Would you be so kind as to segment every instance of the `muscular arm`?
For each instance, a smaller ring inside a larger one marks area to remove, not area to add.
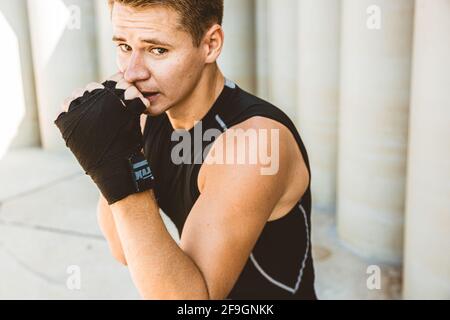
[[[159,213],[158,207],[152,191],[131,195],[111,206],[119,236],[121,240],[132,278],[143,299],[209,299],[207,288],[202,275],[192,258],[181,249],[168,232]]]
[[[133,280],[143,298],[154,299],[222,299],[226,298],[237,280],[265,224],[276,206],[285,193],[292,170],[291,163],[300,160],[291,157],[295,153],[290,151],[295,144],[285,141],[286,135],[280,134],[280,168],[276,175],[268,176],[260,175],[260,165],[208,165],[203,171],[204,180],[201,186],[201,194],[191,211],[185,225],[179,247],[168,232],[159,214],[159,210],[152,191],[133,195],[111,206],[112,213]],[[304,176],[301,180],[302,185],[306,185],[308,177]]]
[[[107,241],[112,255],[117,261],[126,266],[127,262],[123,251],[121,242],[119,236],[117,232],[116,226],[112,212],[105,198],[101,195],[100,195],[97,206],[97,217],[100,228]],[[140,123],[142,133],[144,132],[147,116],[142,114]]]

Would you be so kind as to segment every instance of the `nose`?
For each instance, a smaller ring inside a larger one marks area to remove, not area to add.
[[[128,64],[124,73],[124,78],[127,82],[131,83],[135,83],[140,81],[144,81],[150,78],[150,72],[146,65],[143,57],[140,53],[135,51],[132,54]]]

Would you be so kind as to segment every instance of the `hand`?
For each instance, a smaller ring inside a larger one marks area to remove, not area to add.
[[[62,112],[67,112],[71,103],[75,100],[80,98],[84,95],[92,92],[92,91],[105,88],[105,86],[112,90],[117,89],[116,94],[123,100],[132,100],[136,98],[140,98],[142,102],[146,107],[146,109],[150,106],[150,103],[135,86],[127,82],[124,78],[123,73],[119,72],[112,76],[108,79],[102,84],[94,82],[90,83],[84,88],[79,88],[73,91],[70,97],[65,99],[61,108]],[[143,112],[145,113],[148,111],[146,110]]]
[[[62,112],[54,122],[60,130],[66,143],[84,170],[94,181],[110,205],[134,193],[144,191],[152,188],[154,179],[147,162],[140,151],[143,144],[139,118],[142,113],[146,110],[149,103],[135,87],[124,80],[120,72],[102,84],[94,83],[89,84],[84,90],[75,90],[71,97],[65,100]]]

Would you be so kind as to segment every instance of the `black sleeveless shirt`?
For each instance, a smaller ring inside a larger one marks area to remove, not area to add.
[[[316,299],[314,284],[314,270],[311,249],[311,196],[310,183],[304,194],[287,214],[278,220],[267,222],[242,272],[227,299]],[[184,224],[190,211],[200,194],[197,184],[197,179],[205,150],[211,146],[214,141],[201,141],[202,150],[191,152],[190,160],[176,165],[171,159],[172,149],[179,143],[179,139],[173,139],[171,134],[181,131],[173,129],[167,115],[164,113],[156,117],[147,117],[144,133],[144,152],[151,165],[156,181],[155,194],[159,206],[174,223],[181,235]],[[207,114],[188,132],[191,136],[192,150],[194,150],[194,132],[204,132],[209,129],[217,129],[223,132],[235,125],[256,116],[266,117],[285,125],[293,134],[303,157],[311,178],[310,167],[307,152],[298,132],[292,122],[284,112],[269,103],[246,92],[227,79],[223,90]]]

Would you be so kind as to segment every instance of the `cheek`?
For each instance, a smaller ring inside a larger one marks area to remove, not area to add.
[[[169,59],[153,64],[152,73],[153,77],[159,85],[165,88],[175,92],[179,90],[179,89],[187,79],[187,78],[191,78],[192,70],[193,68],[190,62],[175,58],[173,59]]]
[[[178,59],[174,61],[171,67],[175,72],[174,76],[182,83],[191,82],[198,78],[202,70],[202,66],[200,62],[196,56],[189,57],[185,57]]]

